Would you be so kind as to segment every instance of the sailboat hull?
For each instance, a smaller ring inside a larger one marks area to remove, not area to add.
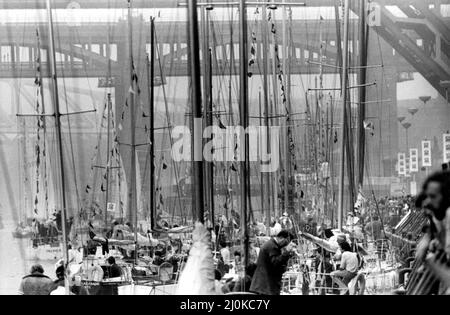
[[[28,232],[24,231],[20,232],[21,231],[13,231],[12,234],[13,238],[20,239],[28,239],[32,238],[33,234],[32,232]]]
[[[59,242],[59,246],[48,245],[50,244],[41,245],[34,247],[31,248],[29,257],[30,257],[34,260],[57,260],[63,257],[63,253],[62,246]]]

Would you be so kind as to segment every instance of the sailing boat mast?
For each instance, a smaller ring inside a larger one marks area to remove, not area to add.
[[[112,168],[111,165],[111,156],[110,152],[111,138],[111,127],[112,109],[111,92],[108,92],[107,97],[107,146],[106,157],[107,155],[106,168],[106,182],[105,205],[105,229],[108,224],[108,206],[110,194],[110,172]],[[108,22],[107,41],[107,48],[106,50],[108,61],[107,77],[109,81],[112,75],[111,72],[111,50],[110,46],[111,36],[110,24]]]
[[[261,89],[260,87],[258,94],[258,100],[259,110],[258,114],[259,118],[259,126],[262,127],[263,125],[262,100],[262,96]],[[263,211],[264,207],[264,174],[260,171],[261,176],[260,179],[260,190],[261,196],[260,200],[261,204],[261,211]],[[263,142],[264,141],[261,136],[259,139],[260,154],[262,157],[263,152],[262,148]],[[260,164],[260,168],[262,171],[262,161]]]
[[[278,50],[276,33],[272,31],[272,41],[273,45],[272,56],[272,91],[273,95],[271,107],[272,108],[271,113],[280,116],[282,112],[278,112],[278,93],[277,88],[278,84],[277,79],[277,64],[276,66],[277,58],[277,52]],[[278,175],[276,173],[275,177],[278,179],[273,181],[274,205],[274,209],[273,213],[275,216],[275,218],[279,218],[279,205],[280,205],[278,197],[279,185]],[[274,26],[276,21],[275,16],[276,5],[272,4],[269,8],[271,11],[272,26]],[[276,125],[279,126],[281,125],[279,117],[276,120]],[[280,164],[282,165],[283,162],[281,158],[281,151],[279,151],[280,157]],[[271,0],[274,4],[275,0]],[[275,148],[278,150],[279,148]]]
[[[135,243],[135,262],[137,262],[137,227],[138,223],[137,200],[136,175],[136,140],[135,127],[136,123],[135,110],[135,103],[134,94],[135,86],[134,84],[135,80],[134,75],[135,77],[133,54],[132,20],[132,9],[131,0],[128,0],[128,13],[129,47],[130,69],[130,89],[129,93],[130,113],[131,145],[130,143],[131,151],[131,159],[130,182],[129,190],[128,195],[128,209],[133,219]]]
[[[49,209],[48,204],[48,192],[47,169],[47,147],[46,143],[47,135],[46,116],[42,116],[40,119],[42,120],[43,136],[43,152],[44,174],[44,180],[45,202],[46,218],[50,217],[49,216],[48,209]],[[41,103],[42,115],[45,115],[44,89],[43,83],[42,66],[41,45],[40,38],[40,34],[38,29],[36,29],[37,41],[37,56],[39,61],[38,65],[39,69],[38,74],[39,72],[39,87],[40,91]]]
[[[60,175],[61,187],[60,196],[62,204],[61,214],[62,222],[62,238],[63,254],[66,272],[67,274],[68,256],[66,222],[67,222],[66,218],[67,204],[66,196],[65,177],[62,141],[61,122],[60,120],[61,116],[59,105],[59,99],[56,66],[56,58],[54,42],[52,11],[50,0],[47,0],[46,4],[47,8],[49,35],[50,63],[52,82],[52,93],[55,115],[55,126],[56,132],[57,150],[59,157]],[[65,283],[66,295],[69,295],[69,284],[67,276],[65,278]]]
[[[358,183],[359,187],[363,188],[364,178],[365,150],[365,135],[364,122],[366,114],[366,87],[365,87],[367,71],[367,36],[368,36],[366,24],[366,0],[360,0],[359,16],[360,20],[359,31],[359,63],[360,67],[359,76],[359,85],[361,86],[359,92],[358,117],[358,157]]]
[[[282,37],[283,45],[283,51],[282,55],[283,59],[283,73],[284,93],[284,97],[286,101],[285,106],[286,115],[285,132],[285,139],[284,143],[285,149],[285,161],[284,184],[284,211],[290,213],[287,211],[291,208],[289,202],[289,179],[291,172],[291,159],[289,147],[289,128],[291,107],[290,100],[290,79],[288,74],[288,70],[289,66],[288,63],[290,59],[289,54],[290,43],[288,41],[287,22],[288,18],[287,15],[287,11],[286,0],[283,0],[283,14],[282,25],[283,39]]]
[[[323,132],[322,115],[324,106],[323,102],[324,96],[323,91],[324,87],[323,82],[323,47],[324,49],[323,40],[323,20],[320,16],[319,31],[320,35],[319,39],[320,51],[319,61],[320,63],[319,86],[320,90],[319,95],[319,109],[318,107],[319,115],[319,139],[320,147],[319,145],[320,159],[321,162],[328,162],[328,156],[323,149],[327,144],[322,143],[323,137]],[[328,183],[328,176],[325,169],[323,174],[325,178],[325,184],[323,196],[324,196],[323,201],[323,212],[326,216],[327,212],[327,201],[328,193],[327,195]],[[326,129],[328,131],[328,121],[327,122]],[[328,119],[328,114],[326,118]],[[325,138],[328,139],[328,137]]]
[[[268,29],[267,12],[266,5],[262,4],[262,29],[263,51],[263,82],[264,104],[264,122],[266,129],[267,133],[266,138],[267,152],[270,152],[270,144],[269,119],[269,95],[268,88],[269,90],[268,73],[269,68],[268,59]],[[271,173],[265,173],[265,177],[267,189],[267,201],[266,205],[267,209],[266,214],[266,219],[267,235],[270,235],[271,212],[274,213],[273,204],[271,199],[272,193],[272,188]]]
[[[155,171],[154,150],[155,146],[154,131],[154,119],[155,115],[154,100],[154,83],[155,77],[154,73],[155,53],[155,36],[154,19],[152,16],[150,19],[150,31],[151,35],[150,54],[150,59],[147,58],[147,70],[147,77],[149,90],[148,92],[149,96],[150,118],[150,124],[149,128],[150,136],[150,199],[149,201],[150,205],[150,222],[151,230],[153,230],[155,226]]]
[[[204,115],[204,125],[206,128],[212,126],[212,53],[209,46],[209,11],[213,9],[213,7],[209,5],[205,6],[201,6],[201,30],[203,39],[202,52],[202,57],[205,63],[205,66],[203,71],[204,103],[203,109]],[[213,162],[205,162],[204,174],[206,178],[205,188],[205,193],[207,206],[212,225],[214,226],[214,203]],[[212,138],[204,139],[205,143],[212,140]]]
[[[245,0],[240,0],[239,5],[240,21],[239,19],[240,35],[240,40],[239,42],[240,52],[240,115],[241,127],[245,130],[247,130],[249,117],[248,112],[248,65],[247,61],[248,57],[247,50],[247,44],[248,40],[247,35],[247,17]],[[244,159],[240,164],[241,203],[241,227],[243,251],[243,264],[245,268],[248,264],[249,257],[249,243],[248,226],[247,222],[248,218],[248,203],[250,178],[248,160],[249,162],[249,138],[247,133],[245,133],[244,148],[239,148],[244,151]]]
[[[342,119],[341,134],[340,138],[341,142],[340,150],[340,166],[339,179],[338,214],[338,229],[341,230],[343,225],[344,203],[344,187],[345,165],[345,156],[346,142],[345,132],[347,116],[347,101],[348,95],[347,91],[348,85],[348,55],[349,45],[348,41],[349,37],[349,0],[344,0],[344,27],[342,63],[341,97],[342,115]]]
[[[199,53],[199,36],[198,25],[197,0],[188,0],[188,33],[190,72],[191,97],[192,103],[192,121],[193,132],[191,136],[192,150],[193,175],[192,186],[194,190],[193,199],[194,220],[204,224],[204,211],[205,207],[204,203],[203,186],[203,178],[202,137],[202,110],[201,87],[201,75]]]
[[[213,92],[212,77],[213,79],[212,70],[212,50],[210,47],[208,56],[209,60],[209,85],[208,89],[209,89],[208,109],[207,122],[207,126],[213,126]],[[209,186],[210,202],[210,211],[212,227],[215,228],[215,211],[214,206],[215,208],[214,195],[214,162],[209,162],[209,182],[210,188]]]
[[[111,165],[110,144],[111,138],[110,140],[111,120],[111,113],[112,109],[111,102],[111,93],[107,93],[107,120],[108,118],[107,127],[107,149],[106,153],[107,157],[106,166],[106,186],[105,207],[105,219],[104,217],[105,223],[105,228],[107,227],[108,223],[108,203],[109,203],[110,173]]]

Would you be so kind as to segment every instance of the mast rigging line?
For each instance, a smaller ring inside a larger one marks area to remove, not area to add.
[[[309,60],[305,61],[309,64],[332,68],[338,69],[342,70],[342,67],[334,65],[324,63],[316,62]],[[381,65],[377,65],[359,66],[352,66],[347,69],[353,70],[366,69],[380,68],[384,68],[384,66],[382,63]]]
[[[308,88],[307,92],[314,91],[339,91],[342,89],[340,88]],[[355,89],[363,87],[368,87],[377,85],[377,82],[373,82],[373,83],[364,84],[347,87],[347,90],[351,89]]]
[[[56,117],[56,114],[16,114],[17,117]],[[73,115],[83,114],[95,112],[98,111],[95,109],[93,110],[89,110],[77,112],[61,114],[58,115],[61,117]]]
[[[299,7],[305,7],[308,5],[305,3],[292,3],[274,2],[269,1],[265,2],[245,2],[246,6],[264,6],[264,5],[269,7],[272,9],[276,9],[277,6],[287,6],[292,7],[290,6]],[[208,3],[202,2],[204,3],[197,3],[197,6],[202,7],[214,8],[215,7],[226,7],[239,6],[241,2],[218,2]],[[188,3],[180,3],[179,2],[178,7],[184,7],[188,5]]]
[[[379,100],[373,101],[358,102],[352,101],[353,102],[349,102],[347,103],[356,104],[375,104],[386,103],[390,103],[393,101],[390,99],[386,99],[388,100],[383,100],[377,101]],[[366,118],[368,118],[367,116]]]

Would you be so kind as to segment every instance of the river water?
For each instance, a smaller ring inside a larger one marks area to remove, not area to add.
[[[34,258],[31,251],[31,241],[28,239],[17,239],[13,238],[12,233],[16,227],[16,223],[9,214],[2,209],[0,225],[0,295],[16,295],[22,279],[29,271],[32,265],[38,263],[43,266],[46,275],[53,279],[55,278],[55,268],[54,268],[56,261],[39,261]]]

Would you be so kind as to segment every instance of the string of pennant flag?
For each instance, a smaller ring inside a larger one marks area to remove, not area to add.
[[[36,131],[37,137],[35,145],[36,167],[36,189],[34,201],[34,207],[33,211],[35,216],[39,215],[38,214],[38,210],[40,189],[40,179],[41,177],[40,172],[41,166],[41,162],[43,162],[44,172],[43,171],[44,198],[46,210],[47,215],[48,213],[48,182],[46,162],[46,148],[45,129],[44,116],[37,116],[37,120]],[[36,58],[36,77],[34,82],[36,89],[36,111],[37,115],[45,114],[44,111],[44,104],[40,104],[42,83],[41,76],[41,61],[38,55]],[[44,131],[44,136],[45,137],[41,138],[41,130]],[[41,148],[41,142],[42,144],[42,151]]]

